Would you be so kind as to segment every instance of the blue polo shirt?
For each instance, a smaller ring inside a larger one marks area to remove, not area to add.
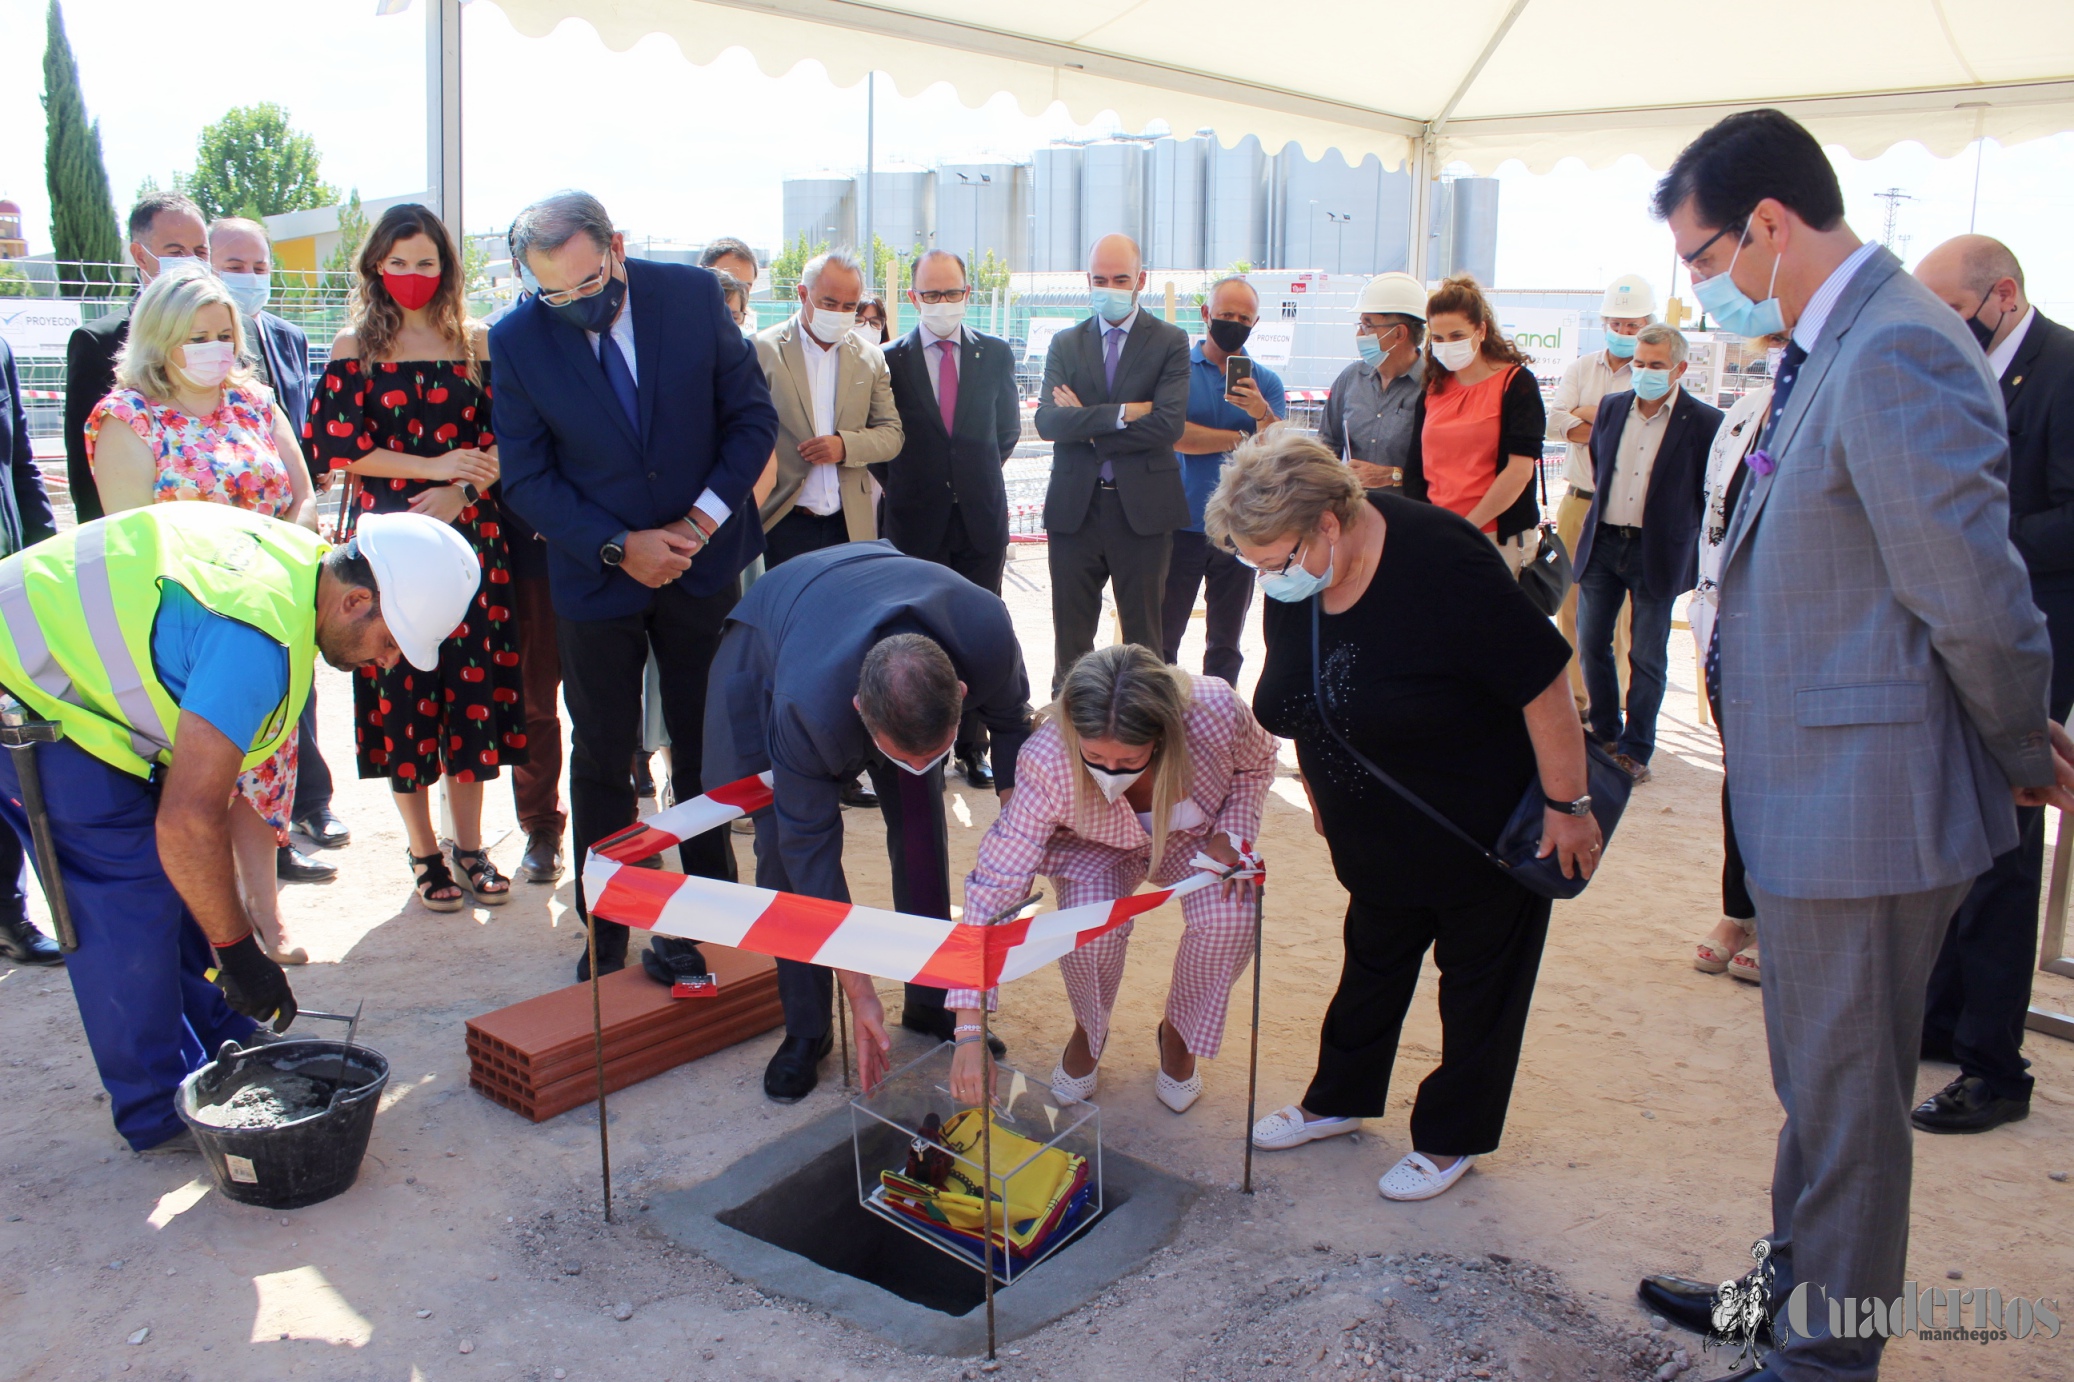
[[[152,655],[159,680],[182,710],[203,718],[235,744],[250,749],[264,723],[286,694],[289,680],[287,650],[270,637],[249,626],[208,611],[183,587],[169,580],[161,585],[161,602],[152,633]]]
[[[1250,436],[1257,429],[1254,419],[1244,410],[1225,401],[1225,377],[1223,367],[1207,362],[1200,340],[1192,347],[1187,421],[1206,427],[1238,431]],[[1205,507],[1218,483],[1228,453],[1194,455],[1177,453],[1191,516],[1187,531],[1203,532]],[[1286,417],[1285,393],[1278,375],[1256,361],[1253,379],[1276,418]]]

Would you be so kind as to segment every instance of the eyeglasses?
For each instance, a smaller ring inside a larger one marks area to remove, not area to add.
[[[1731,233],[1741,234],[1747,226],[1747,221],[1724,226],[1718,230],[1690,254],[1680,255],[1681,260],[1690,268],[1694,266],[1698,258],[1705,254],[1710,247],[1724,236]]]
[[[1258,565],[1235,553],[1233,554],[1238,562],[1254,573],[1256,579],[1262,579],[1286,573],[1299,562],[1307,546],[1307,539],[1279,563],[1271,566],[1265,565]]]
[[[550,292],[543,291],[537,294],[540,301],[549,307],[557,307],[597,295],[611,278],[612,263],[609,256],[600,269],[572,288]]]
[[[961,288],[948,290],[917,290],[916,295],[922,303],[933,305],[963,302],[969,296],[970,288]]]

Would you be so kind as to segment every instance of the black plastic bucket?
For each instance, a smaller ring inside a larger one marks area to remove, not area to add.
[[[191,1073],[180,1085],[175,1108],[190,1130],[209,1165],[218,1190],[231,1201],[287,1210],[317,1203],[341,1193],[353,1183],[365,1154],[381,1094],[389,1078],[389,1062],[368,1046],[329,1040],[286,1040],[241,1050],[228,1042],[216,1060]],[[211,1097],[235,1075],[254,1066],[264,1066],[340,1086],[328,1108],[298,1120],[264,1127],[228,1128],[198,1120],[196,1110],[222,1101]]]

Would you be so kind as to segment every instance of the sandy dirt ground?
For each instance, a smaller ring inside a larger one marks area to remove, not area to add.
[[[358,1184],[329,1203],[282,1215],[225,1202],[195,1160],[135,1158],[115,1137],[62,970],[0,969],[0,1378],[321,1379],[886,1379],[980,1377],[978,1360],[914,1357],[798,1303],[767,1298],[642,1227],[645,1197],[702,1180],[838,1105],[836,1062],[813,1097],[789,1109],[765,1101],[758,1080],[775,1038],[758,1039],[611,1097],[618,1224],[599,1220],[595,1110],[533,1126],[467,1089],[466,1019],[570,981],[580,945],[568,887],[518,886],[510,906],[437,917],[412,902],[400,829],[380,784],[352,781],[344,678],[325,674],[325,740],[354,836],[337,883],[287,890],[290,935],[313,959],[292,977],[304,1005],[336,1010],[367,1000],[362,1038],[388,1055],[394,1072]],[[1734,1276],[1766,1223],[1769,1169],[1780,1113],[1769,1087],[1757,990],[1691,969],[1691,944],[1718,916],[1718,746],[1695,721],[1690,648],[1679,633],[1656,780],[1639,789],[1603,873],[1581,900],[1557,906],[1504,1145],[1445,1198],[1415,1207],[1381,1201],[1373,1182],[1405,1150],[1408,1096],[1439,1053],[1430,969],[1409,1021],[1388,1113],[1358,1136],[1259,1158],[1256,1196],[1237,1194],[1246,1101],[1245,992],[1201,1103],[1179,1118],[1155,1102],[1153,1033],[1179,923],[1171,911],[1140,920],[1100,1095],[1109,1145],[1198,1181],[1206,1190],[1173,1246],[1083,1310],[1003,1349],[998,1376],[1155,1379],[1273,1376],[1639,1378],[1692,1362],[1694,1379],[1720,1372],[1687,1335],[1654,1333],[1630,1293],[1644,1270]],[[1919,1138],[1910,1270],[1915,1279],[2074,1302],[2074,1183],[2049,1178],[2074,1166],[2074,1046],[2033,1035],[2037,1091],[2030,1120],[1979,1138]],[[1271,797],[1263,843],[1271,867],[1260,1049],[1260,1110],[1297,1099],[1311,1071],[1318,1021],[1337,976],[1343,900],[1296,783],[1283,779]],[[1889,1348],[1884,1376],[1901,1382],[2074,1377],[2074,1338],[1979,1345],[1906,1341]],[[999,1023],[1014,1061],[1041,1077],[1072,1025],[1055,970],[1012,985]],[[1007,587],[1040,689],[1051,673],[1043,547],[1018,548]],[[847,859],[857,900],[891,905],[877,816],[849,813]],[[954,877],[968,867],[994,805],[954,779],[948,793]],[[2040,1001],[2074,1009],[2074,982],[2041,976]],[[489,792],[492,836],[512,823],[503,787]],[[899,1033],[895,1060],[921,1052],[920,1038]],[[513,867],[522,843],[507,833],[496,855]],[[1925,1093],[1951,1078],[1949,1067],[1924,1068]],[[1199,621],[1183,661],[1200,662]]]

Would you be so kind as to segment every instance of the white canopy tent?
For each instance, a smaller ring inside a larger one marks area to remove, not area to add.
[[[1648,12],[1602,0],[874,0],[497,0],[519,32],[541,37],[572,16],[591,24],[609,47],[624,50],[652,33],[669,34],[696,65],[742,46],[773,74],[812,57],[841,85],[881,71],[907,92],[948,81],[970,105],[1007,91],[1032,114],[1059,100],[1083,124],[1110,110],[1131,130],[1160,119],[1176,130],[1215,129],[1228,140],[1252,133],[1272,152],[1293,141],[1314,157],[1328,148],[1414,166],[1416,225],[1430,178],[1452,162],[1486,172],[1513,157],[1539,172],[1570,156],[1598,167],[1632,152],[1661,167],[1697,132],[1730,111],[1768,104],[1787,110],[1828,143],[1865,158],[1907,139],[1949,156],[1982,136],[2010,144],[2074,128],[2074,4],[2066,0],[1806,0],[1760,9]],[[458,93],[434,92],[438,151],[458,184]],[[457,30],[458,0],[430,0],[437,55],[442,11]],[[458,65],[448,58],[434,63],[458,85]]]

